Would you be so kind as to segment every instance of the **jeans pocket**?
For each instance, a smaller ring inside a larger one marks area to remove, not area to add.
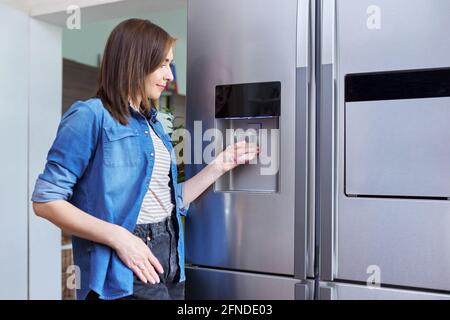
[[[154,243],[152,238],[150,236],[146,236],[145,241],[144,241],[150,250],[154,249],[153,248]]]

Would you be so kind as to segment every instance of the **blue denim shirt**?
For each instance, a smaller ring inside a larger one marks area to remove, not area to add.
[[[104,107],[100,99],[92,99],[85,101],[77,101],[64,115],[59,126],[56,138],[48,154],[44,172],[38,177],[32,197],[32,202],[47,202],[57,200],[67,200],[78,208],[98,218],[123,227],[133,232],[145,193],[148,191],[155,159],[154,147],[149,131],[149,123],[171,153],[171,177],[172,199],[175,205],[179,231],[178,250],[180,271],[180,281],[185,281],[183,231],[180,214],[185,216],[188,209],[183,207],[183,189],[182,184],[177,183],[177,170],[175,153],[169,137],[164,131],[162,125],[156,118],[156,110],[152,109],[149,115],[150,121],[130,107],[129,124],[125,126],[116,121]],[[77,293],[78,299],[84,299],[89,291],[93,290],[99,294],[101,299],[115,299],[133,294],[133,271],[127,267],[110,247],[74,236],[72,240],[74,261],[81,271],[80,287]]]

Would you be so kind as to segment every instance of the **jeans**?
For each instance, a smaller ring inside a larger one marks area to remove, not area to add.
[[[174,215],[159,223],[147,224],[138,224],[133,233],[144,241],[163,267],[164,273],[159,275],[160,279],[160,283],[153,284],[142,282],[135,274],[133,284],[133,295],[121,299],[128,300],[184,300],[185,286],[185,281],[179,283],[180,271],[178,263],[178,253],[177,249],[178,239],[178,227],[176,219]],[[98,299],[98,295],[91,290],[86,299],[93,300]]]

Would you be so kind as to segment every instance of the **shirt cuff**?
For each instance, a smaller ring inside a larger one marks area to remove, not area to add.
[[[184,192],[184,183],[180,183],[177,185],[179,189],[178,192],[177,202],[180,212],[180,214],[186,216],[190,205],[189,203],[187,206],[183,206]]]
[[[46,202],[58,200],[68,200],[72,195],[72,191],[60,187],[56,185],[46,181],[38,178],[32,195],[31,201],[36,202]]]

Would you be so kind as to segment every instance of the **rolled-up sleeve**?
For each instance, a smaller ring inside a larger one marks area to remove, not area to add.
[[[82,102],[77,102],[65,113],[59,125],[56,137],[47,155],[47,161],[43,173],[38,176],[32,196],[31,201],[36,202],[47,202],[57,200],[69,200],[73,193],[73,187],[85,171],[94,152],[99,132],[99,125],[94,111],[86,104]]]
[[[177,203],[178,207],[180,210],[180,214],[184,216],[186,216],[188,212],[189,206],[190,204],[186,205],[188,206],[183,206],[184,198],[184,183],[178,183],[177,186],[178,190],[177,191]]]

